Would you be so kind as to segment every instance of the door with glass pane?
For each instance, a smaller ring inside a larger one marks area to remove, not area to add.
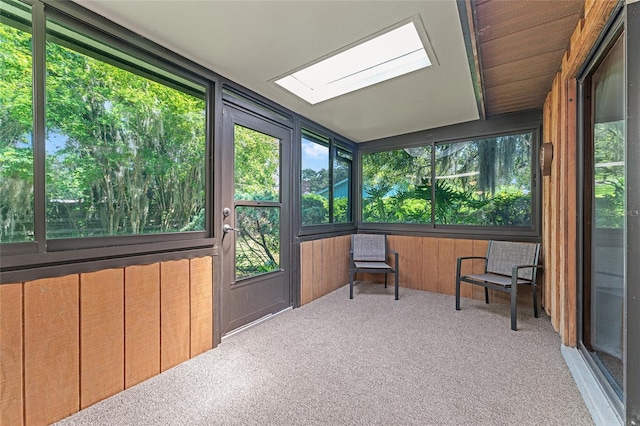
[[[625,213],[626,195],[625,172],[626,158],[625,149],[624,78],[624,52],[623,37],[619,37],[586,79],[584,91],[585,101],[585,176],[584,269],[582,342],[603,377],[621,400],[623,399],[624,341],[625,253]]]
[[[221,249],[222,261],[222,271],[221,330],[223,334],[270,314],[275,313],[290,306],[289,252],[290,232],[289,207],[289,162],[291,139],[291,131],[248,113],[225,105],[223,125],[222,212],[223,221]]]

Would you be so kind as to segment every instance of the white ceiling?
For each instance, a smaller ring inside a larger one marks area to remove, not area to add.
[[[407,1],[252,1],[131,0],[127,1],[102,0],[73,0],[89,9],[229,79],[354,141],[359,142],[479,119],[459,17],[455,0]],[[420,15],[439,64],[419,71],[312,106],[271,82],[275,78],[417,14]]]

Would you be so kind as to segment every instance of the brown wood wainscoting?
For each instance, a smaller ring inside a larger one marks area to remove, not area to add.
[[[35,425],[55,422],[202,353],[213,347],[213,264],[211,256],[98,271],[0,286],[0,425]]]

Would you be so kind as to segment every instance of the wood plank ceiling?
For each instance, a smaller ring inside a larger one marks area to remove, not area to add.
[[[550,89],[554,77],[560,67],[563,54],[569,46],[570,38],[579,20],[583,15],[585,0],[476,0],[469,0],[474,20],[476,46],[486,117],[534,108],[541,108]]]

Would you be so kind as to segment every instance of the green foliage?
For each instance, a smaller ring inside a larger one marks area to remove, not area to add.
[[[255,130],[235,124],[234,136],[235,200],[256,201],[280,201],[280,144],[278,139]],[[236,235],[236,278],[241,279],[255,275],[274,271],[280,269],[280,210],[276,207],[252,207],[238,205],[236,209],[236,227],[241,230]]]
[[[312,225],[328,223],[329,221],[329,203],[327,199],[317,194],[308,193],[310,194],[303,194],[301,202],[301,217],[302,225]]]
[[[597,228],[624,228],[625,210],[624,204],[625,196],[625,182],[624,177],[614,177],[605,181],[601,181],[596,184],[595,203],[595,224]]]
[[[625,155],[624,120],[603,123],[596,123],[594,129],[595,192],[595,227],[600,228],[624,228],[625,211],[624,205],[625,199],[625,174],[624,161]]]
[[[431,172],[430,149],[415,158],[404,150],[387,151],[370,154],[363,156],[363,221],[368,222],[399,223],[427,223],[431,221],[430,204],[426,202],[428,181]]]
[[[31,142],[32,128],[32,86],[31,35],[0,22],[0,194],[0,242],[18,242],[33,241],[34,221],[34,205],[33,150]]]
[[[322,169],[318,171],[311,169],[303,169],[302,172],[302,180],[303,184],[307,185],[306,190],[312,193],[316,193],[327,190],[329,186],[329,178],[327,169]]]
[[[393,223],[432,223],[431,209],[433,205],[436,224],[500,226],[529,226],[531,222],[531,197],[529,189],[531,176],[530,157],[530,134],[499,137],[483,140],[436,146],[436,173],[435,198],[432,203],[431,166],[431,147],[427,146],[363,155],[363,221],[368,222]]]
[[[236,278],[240,279],[263,273],[271,272],[280,269],[280,226],[279,208],[273,207],[237,207],[236,212],[236,226],[242,230],[237,234],[236,253]]]
[[[55,238],[173,232],[185,229],[204,230],[204,221],[193,220],[204,210],[205,148],[205,101],[201,99],[49,41],[47,45],[46,118],[46,198],[47,238]],[[15,240],[15,227],[23,223],[33,224],[33,151],[29,136],[32,124],[30,35],[0,24],[2,80],[0,84],[0,156],[2,160],[0,195],[0,211],[3,225],[0,235],[1,241]],[[16,210],[30,214],[29,220],[16,218]],[[29,197],[16,197],[17,190]]]
[[[235,200],[264,200],[279,201],[279,196],[280,145],[278,139],[265,134],[236,124],[234,133],[235,141]]]
[[[333,217],[334,223],[345,223],[351,220],[349,213],[349,201],[348,197],[334,197],[333,209],[334,211]]]

